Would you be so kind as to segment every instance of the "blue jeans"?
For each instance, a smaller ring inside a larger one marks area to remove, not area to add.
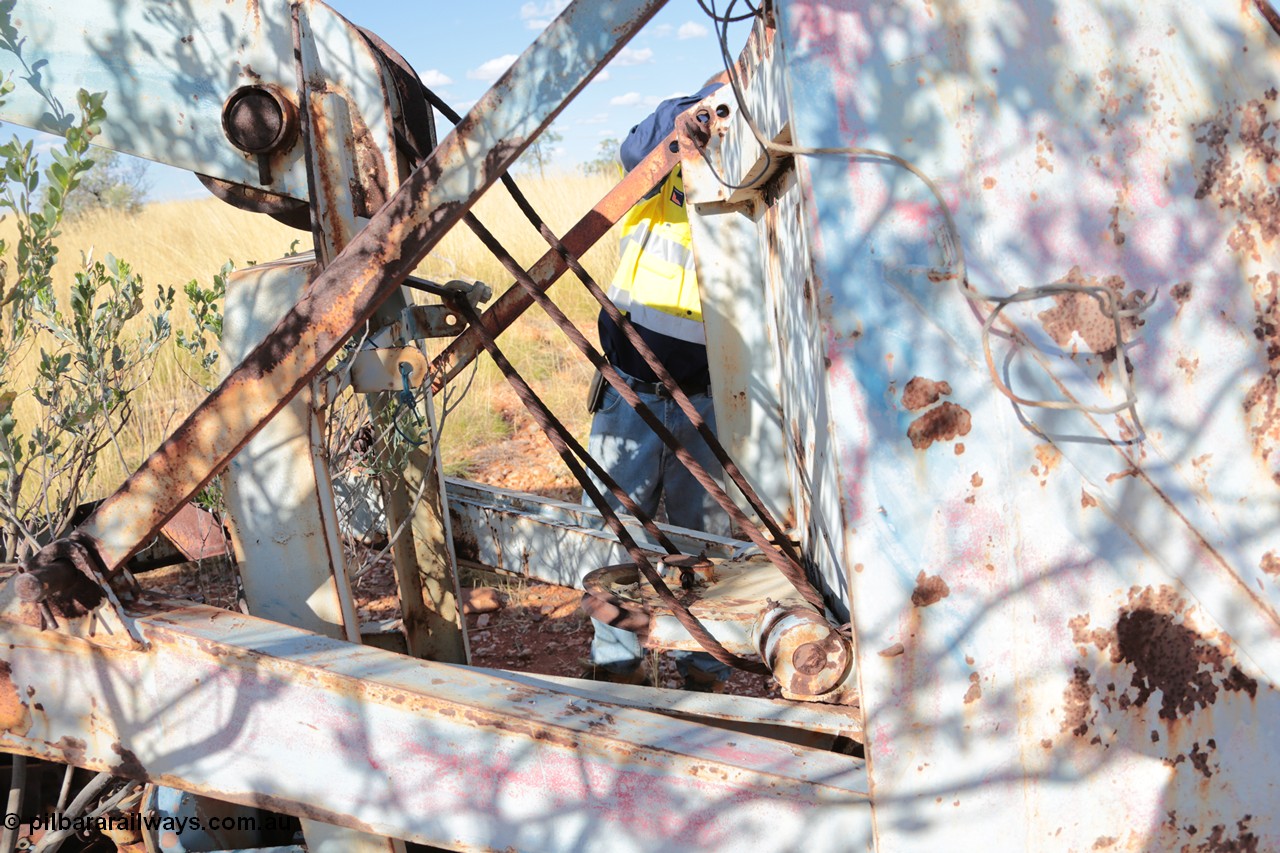
[[[668,523],[717,535],[729,535],[729,517],[667,447],[612,387],[606,387],[601,408],[593,418],[588,450],[646,515],[654,517],[664,496]],[[674,400],[639,392],[640,399],[719,483],[723,481],[721,465]],[[595,665],[617,672],[629,672],[639,665],[643,655],[638,635],[593,620],[594,632],[590,658]],[[732,670],[704,652],[672,652],[681,675],[686,675],[690,667],[726,680]],[[700,394],[689,398],[708,425],[715,430],[715,417],[710,394]],[[593,476],[593,480],[612,508],[621,511],[620,502]]]

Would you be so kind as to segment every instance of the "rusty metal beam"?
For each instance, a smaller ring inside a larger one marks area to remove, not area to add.
[[[564,249],[579,258],[608,232],[627,211],[663,180],[680,161],[679,152],[670,150],[675,138],[674,131],[615,186],[560,239]],[[437,356],[433,363],[434,391],[438,392],[483,350],[479,335],[475,329],[467,329]],[[512,325],[533,304],[533,298],[520,287],[510,287],[480,318],[490,333],[496,336]],[[547,251],[527,272],[540,291],[546,292],[569,269],[565,258],[554,248]]]
[[[159,529],[178,507],[207,483],[263,424],[302,388],[478,198],[505,171],[563,107],[660,7],[664,0],[620,0],[608,3],[577,0],[537,39],[319,277],[275,329],[79,529],[93,542],[108,572],[114,571]]]
[[[763,850],[846,850],[867,846],[871,836],[864,764],[858,759],[626,707],[516,677],[414,659],[218,609],[172,601],[135,617],[134,625],[147,644],[141,652],[107,648],[91,640],[8,622],[0,660],[0,748],[370,832],[455,849],[597,850],[727,849],[748,836]],[[0,613],[10,620],[18,604],[8,583],[0,591]]]

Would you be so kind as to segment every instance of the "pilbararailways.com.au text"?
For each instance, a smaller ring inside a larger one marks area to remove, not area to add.
[[[282,829],[288,819],[268,814],[260,817],[247,815],[235,816],[183,817],[129,812],[69,818],[63,815],[42,815],[33,819],[30,826],[32,831],[49,831],[72,830],[79,833],[91,830],[128,830],[138,832],[145,830],[181,833],[186,830],[199,831],[206,830],[233,830],[252,831]],[[6,828],[16,829],[22,825],[19,814],[6,813],[3,823]]]

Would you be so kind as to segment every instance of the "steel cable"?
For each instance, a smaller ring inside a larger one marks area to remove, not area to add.
[[[766,538],[757,525],[745,516],[732,500],[662,426],[641,412],[639,399],[613,370],[613,379],[602,369],[605,378],[673,451],[681,462],[806,601],[820,610],[825,610],[825,601],[808,576],[803,563],[787,535],[692,403],[627,317],[617,307],[576,258],[550,229],[508,173],[499,178],[521,211],[549,245],[558,252],[606,314],[623,332],[697,431],[774,539]],[[519,284],[557,323],[570,338],[581,334],[563,312],[530,281],[523,268],[513,269],[504,262]],[[424,86],[424,95],[447,119],[456,124],[462,118],[440,98]],[[599,369],[600,365],[580,344],[579,348]],[[475,232],[478,221],[469,215],[467,221]],[[490,250],[501,245],[489,234]],[[486,238],[477,232],[483,243]]]
[[[716,660],[731,667],[758,674],[771,675],[770,670],[762,663],[737,656],[725,649],[670,590],[609,504],[587,475],[577,457],[586,453],[505,357],[491,333],[483,326],[475,309],[464,299],[456,299],[453,305],[469,322],[477,327],[483,345],[567,466],[583,486],[586,493],[618,540],[662,601],[696,641]]]

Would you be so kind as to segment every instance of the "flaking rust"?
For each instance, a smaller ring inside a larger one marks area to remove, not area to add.
[[[1079,344],[1074,340],[1077,336],[1089,352],[1100,356],[1107,365],[1116,359],[1118,348],[1125,341],[1117,341],[1116,325],[1111,313],[1117,309],[1133,309],[1139,305],[1144,295],[1141,291],[1126,292],[1126,282],[1119,275],[1093,276],[1085,274],[1079,266],[1074,266],[1060,283],[1082,287],[1099,289],[1099,295],[1076,291],[1053,294],[1054,306],[1037,314],[1042,327],[1058,346],[1075,353],[1079,351]],[[1135,316],[1126,316],[1121,319],[1121,332],[1126,338],[1144,322]],[[1107,290],[1111,293],[1110,298],[1104,295]]]
[[[1109,655],[1110,663],[1125,666],[1130,674],[1129,685],[1107,690],[1105,697],[1098,689],[1086,690],[1088,671],[1079,666],[1068,690],[1068,706],[1078,723],[1072,732],[1079,735],[1081,697],[1099,695],[1103,704],[1123,711],[1142,707],[1158,693],[1160,697],[1159,719],[1172,722],[1215,704],[1224,693],[1242,692],[1256,698],[1259,684],[1236,664],[1232,652],[1187,625],[1188,606],[1170,586],[1131,589],[1128,602],[1120,611],[1114,627],[1089,629],[1089,615],[1077,616],[1068,623],[1074,639],[1084,655],[1090,645]]]
[[[1280,125],[1270,116],[1277,106],[1277,88],[1271,87],[1258,98],[1242,103],[1228,103],[1214,117],[1193,126],[1195,141],[1203,147],[1203,160],[1197,172],[1199,180],[1194,197],[1212,201],[1224,213],[1235,216],[1235,222],[1227,237],[1227,246],[1239,255],[1260,261],[1280,232],[1280,194],[1275,190],[1280,178],[1280,149],[1276,144]]]
[[[1280,418],[1280,275],[1272,271],[1265,276],[1254,276],[1249,280],[1253,290],[1255,317],[1253,334],[1262,350],[1266,365],[1263,374],[1250,387],[1243,402],[1247,430],[1256,455],[1270,473],[1273,480],[1280,486]]]
[[[970,413],[964,408],[948,401],[926,412],[910,424],[907,433],[913,447],[918,450],[925,450],[937,441],[951,441],[958,437],[967,435],[971,431],[972,423]]]

